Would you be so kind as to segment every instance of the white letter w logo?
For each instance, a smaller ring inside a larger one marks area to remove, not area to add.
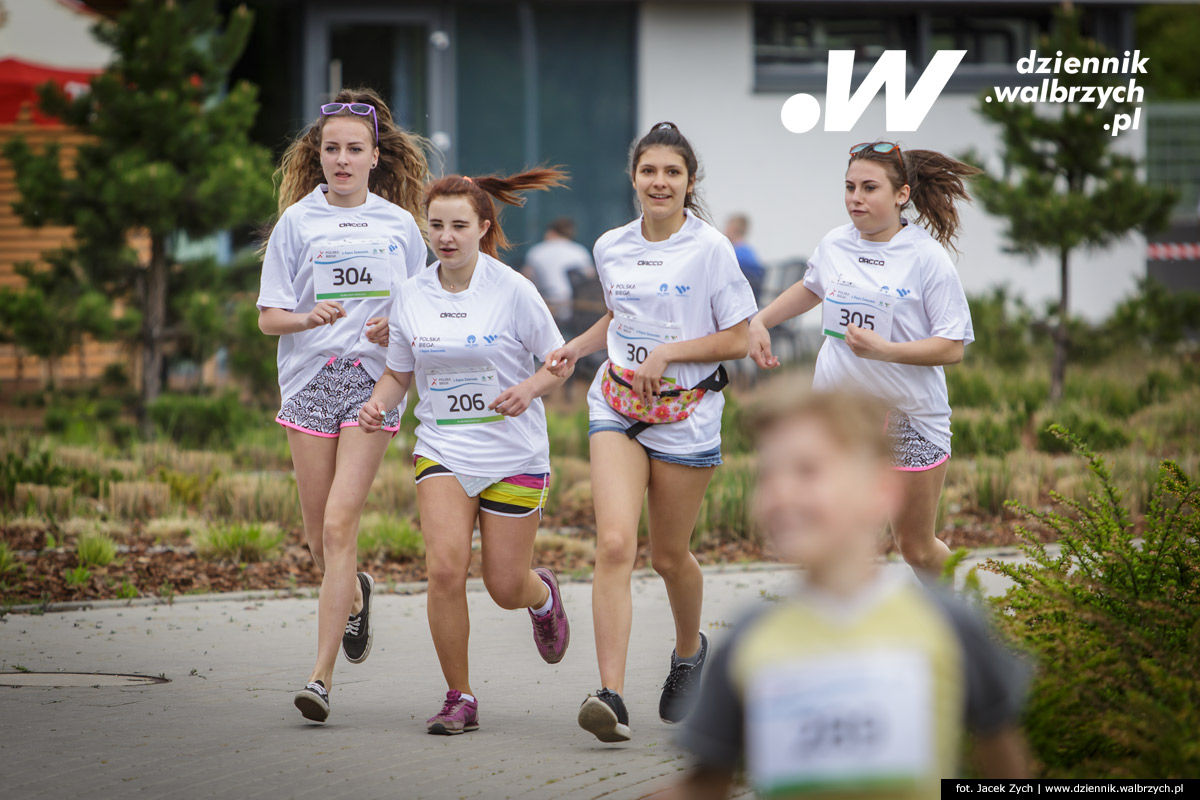
[[[852,96],[850,91],[854,64],[854,50],[838,50],[829,52],[826,97],[825,131],[850,131],[879,91],[886,86],[886,131],[916,131],[965,55],[966,50],[941,50],[936,52],[910,93],[906,94],[906,53],[901,50],[889,50],[884,52]],[[803,133],[815,127],[820,117],[820,105],[813,96],[801,93],[791,96],[781,108],[781,122],[790,132]]]

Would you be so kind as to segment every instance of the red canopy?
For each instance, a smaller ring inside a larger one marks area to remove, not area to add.
[[[48,81],[53,81],[71,96],[88,91],[90,78],[102,70],[59,69],[14,58],[0,59],[0,125],[16,121],[22,105],[28,102],[33,112],[33,122],[38,125],[58,125],[58,121],[38,112],[36,87]]]

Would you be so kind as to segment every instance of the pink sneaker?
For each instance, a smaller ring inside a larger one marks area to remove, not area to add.
[[[570,639],[570,627],[561,598],[558,582],[552,570],[544,567],[539,567],[534,570],[550,588],[552,603],[551,611],[539,617],[529,610],[533,625],[534,640],[540,655],[548,664],[555,664],[562,660],[568,647]]]
[[[454,735],[479,729],[477,701],[465,699],[459,691],[451,690],[447,692],[441,712],[427,720],[427,730],[429,734],[444,735]]]

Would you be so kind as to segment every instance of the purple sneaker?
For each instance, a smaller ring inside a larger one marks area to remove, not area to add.
[[[454,735],[479,729],[477,700],[466,700],[459,691],[451,690],[447,692],[441,712],[427,720],[427,730],[429,734],[444,735]]]
[[[534,640],[540,655],[548,664],[555,664],[562,660],[568,647],[570,639],[570,627],[561,598],[558,583],[553,571],[544,567],[538,567],[534,571],[550,589],[552,604],[551,611],[541,616],[535,615],[531,609],[529,612],[533,625]]]

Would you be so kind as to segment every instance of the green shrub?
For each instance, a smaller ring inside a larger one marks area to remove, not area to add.
[[[547,409],[547,428],[550,445],[550,452],[559,457],[571,457],[587,459],[589,455],[588,438],[588,413],[586,407],[573,412],[564,412]]]
[[[76,554],[79,565],[86,567],[100,567],[107,566],[115,559],[117,550],[115,541],[109,536],[103,533],[80,534],[76,546]]]
[[[1021,421],[1017,415],[998,411],[983,411],[970,410],[954,413],[952,421],[952,448],[957,455],[1003,455],[1016,449],[1020,446]]]
[[[0,540],[0,580],[6,576],[13,575],[24,572],[25,566],[12,551],[7,542]]]
[[[1127,417],[1140,409],[1144,404],[1140,398],[1139,387],[1131,381],[1110,379],[1105,377],[1078,371],[1068,373],[1064,386],[1064,399],[1092,409],[1106,416],[1119,417]]]
[[[691,543],[696,546],[707,540],[754,540],[759,532],[753,512],[754,481],[757,467],[754,457],[744,455],[725,458],[724,464],[716,469],[702,501]]]
[[[988,569],[1014,580],[1015,586],[995,601],[1001,633],[1034,655],[1039,666],[1025,720],[1025,731],[1046,777],[1184,777],[1200,773],[1200,750],[1196,738],[1200,716],[1200,490],[1175,462],[1162,461],[1143,525],[1136,528],[1106,462],[1059,425],[1051,430],[1083,458],[1098,487],[1082,502],[1055,496],[1059,509],[1045,513],[1022,507],[1019,512],[1058,534],[1062,554],[1053,557],[1034,533],[1021,528],[1026,564],[988,562]]]
[[[374,560],[399,561],[410,561],[423,558],[425,553],[424,541],[420,532],[408,518],[378,513],[364,515],[360,526],[357,545],[360,558]]]
[[[997,401],[996,393],[986,373],[980,369],[965,367],[955,367],[945,372],[950,403],[953,408],[962,407],[990,407]]]
[[[69,586],[82,586],[87,584],[91,578],[91,571],[86,567],[81,565],[64,572],[64,581]]]
[[[970,356],[978,355],[997,365],[1010,369],[1023,366],[1030,360],[1032,349],[1031,332],[1033,317],[1031,310],[1023,304],[1019,298],[1010,299],[1007,287],[1002,286],[993,288],[988,294],[967,297],[976,341],[967,349]]]
[[[228,392],[215,397],[202,395],[163,393],[149,407],[148,412],[158,430],[183,447],[197,449],[227,447],[249,423],[251,413],[243,405],[236,392]]]
[[[0,461],[0,506],[11,507],[15,499],[15,491],[17,483],[27,483],[45,486],[64,486],[70,484],[71,472],[66,468],[52,462],[52,457],[49,451],[44,449],[33,450],[28,442],[6,453]]]
[[[254,523],[250,524],[231,524],[211,527],[197,536],[194,543],[198,555],[207,560],[231,561],[240,563],[266,560],[276,555],[283,541],[283,534],[276,525]]]
[[[1096,413],[1083,410],[1077,406],[1065,404],[1048,413],[1047,418],[1052,417],[1057,424],[1075,433],[1092,446],[1100,450],[1111,450],[1123,447],[1129,443],[1129,436],[1126,432],[1127,425],[1122,419],[1112,423],[1106,418]],[[1064,453],[1071,451],[1071,445],[1053,432],[1053,426],[1048,426],[1044,423],[1038,427],[1037,439],[1039,451],[1053,453]]]

